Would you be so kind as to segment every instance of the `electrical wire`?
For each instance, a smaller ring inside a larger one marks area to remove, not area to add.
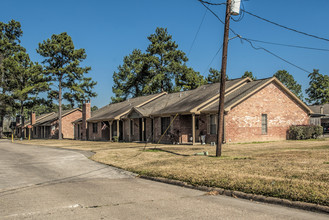
[[[270,42],[266,41],[258,40],[248,38],[244,38],[250,41],[262,43],[276,45],[290,47],[303,49],[316,50],[321,51],[325,51],[329,52],[329,49],[317,48],[303,46],[295,45],[286,44],[278,43]]]
[[[266,48],[257,46],[257,47],[253,45],[253,43],[249,40],[245,38],[240,38],[245,41],[246,41],[250,44],[253,49],[258,50],[263,50],[268,53],[277,58],[295,67],[307,73],[311,73],[311,72],[303,68],[298,66],[299,65],[294,64],[291,62],[275,54],[267,49]]]
[[[259,47],[254,46],[252,42],[249,39],[245,38],[242,37],[238,34],[231,28],[229,28],[232,33],[233,33],[242,40],[246,41],[250,44],[253,49],[258,50],[262,50],[283,61],[303,71],[307,73],[311,73],[311,72],[295,64],[275,54],[267,49],[263,47]],[[204,4],[208,4],[209,3],[205,3],[201,0],[198,0],[201,4],[209,10],[221,23],[225,25],[225,24],[218,16],[218,15],[214,12],[208,7]],[[214,59],[222,48],[223,47],[221,47],[213,58],[211,62],[208,66],[207,69],[209,68]],[[327,40],[329,41],[328,39],[322,38],[315,36],[313,37],[319,38],[323,40]],[[244,10],[243,11],[249,14],[250,13]],[[274,24],[281,26],[282,25],[277,24],[273,22]],[[301,32],[302,33],[308,35],[307,33]],[[271,21],[265,20],[267,21],[271,23],[272,23]],[[285,28],[287,27],[283,26],[281,27],[285,27]],[[308,36],[312,36],[314,35],[310,35]],[[261,17],[257,16],[258,17],[260,18]],[[294,30],[293,28],[292,30]]]
[[[208,10],[206,9],[200,24],[197,31],[195,36],[192,42],[191,46],[187,55],[188,58],[190,54],[195,42],[197,37],[202,25]]]
[[[321,37],[311,34],[306,33],[289,27],[285,26],[269,20],[261,17],[245,10],[243,9],[240,10],[250,15],[267,22],[280,27],[297,33],[305,35],[311,37],[326,41],[328,41],[329,43],[329,39]]]
[[[222,3],[214,3],[202,0],[198,0],[202,3],[206,3],[205,4],[218,6],[219,5],[226,5],[226,2]]]
[[[219,53],[223,47],[223,44],[216,53],[207,67],[204,72],[205,75],[206,73],[209,69],[209,68],[214,60],[215,58]]]
[[[201,4],[211,12],[221,23],[225,25],[225,23],[219,18],[217,14],[210,9],[202,0],[198,0]],[[238,35],[233,29],[229,28],[232,33],[236,35]]]

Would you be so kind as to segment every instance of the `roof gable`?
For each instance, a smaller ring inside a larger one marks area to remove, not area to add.
[[[115,120],[120,119],[120,117],[126,114],[130,111],[132,107],[139,107],[144,105],[166,94],[165,92],[161,92],[163,93],[159,93],[146,96],[142,96],[134,98],[129,99],[125,101],[117,103],[107,105],[98,110],[95,114],[95,115],[88,119],[87,121],[91,122],[96,121],[111,120]]]
[[[149,116],[166,115],[179,113],[182,114],[186,114],[193,113],[197,112],[197,109],[206,104],[217,98],[219,94],[220,83],[214,83],[200,86],[196,89],[167,94],[161,97],[153,102],[149,103],[138,109],[139,112],[143,114],[143,116]],[[228,80],[226,84],[226,93],[232,90],[238,86],[250,80],[248,77],[243,79],[239,78],[240,79]]]
[[[304,110],[310,114],[312,111],[306,104],[295,95],[275,77],[265,79],[257,80],[249,82],[245,85],[234,92],[225,97],[225,101],[224,106],[226,112],[230,111],[233,107],[239,104],[262,89],[264,88],[271,83],[274,83],[286,92],[288,96],[289,96],[301,106]],[[218,110],[218,98],[216,103],[215,101],[211,106],[209,106],[201,111],[202,112],[206,113],[207,112],[217,112]]]

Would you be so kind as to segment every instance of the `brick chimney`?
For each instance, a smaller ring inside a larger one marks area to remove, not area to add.
[[[320,114],[324,114],[324,107],[322,105],[320,108]]]
[[[84,102],[82,106],[82,124],[81,128],[82,136],[81,135],[82,139],[83,140],[87,140],[87,131],[88,133],[87,128],[88,128],[87,125],[87,121],[91,116],[91,111],[90,100],[88,100]]]
[[[31,112],[31,121],[30,119],[31,125],[34,125],[36,122],[36,117],[35,112]]]

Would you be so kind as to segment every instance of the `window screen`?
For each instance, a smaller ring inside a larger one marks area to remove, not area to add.
[[[210,115],[210,134],[216,134],[216,115]]]
[[[97,133],[97,123],[93,123],[93,133]]]
[[[170,117],[162,117],[161,120],[161,134],[163,134],[169,126],[170,122]]]

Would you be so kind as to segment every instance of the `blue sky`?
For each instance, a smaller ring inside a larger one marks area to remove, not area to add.
[[[194,38],[206,10],[197,0],[150,0],[102,1],[98,0],[88,1],[58,0],[54,1],[34,0],[29,1],[21,0],[3,1],[1,5],[0,22],[7,22],[12,19],[21,22],[23,33],[21,45],[25,47],[33,60],[39,62],[43,60],[36,52],[39,43],[51,37],[51,35],[66,32],[71,36],[76,48],[86,48],[87,58],[81,65],[92,66],[92,71],[88,75],[98,82],[95,90],[99,95],[91,100],[92,104],[101,107],[109,103],[112,95],[113,73],[122,62],[124,56],[129,54],[136,48],[145,51],[148,44],[147,36],[153,33],[157,27],[165,27],[182,50],[187,53],[190,49]],[[244,2],[245,10],[278,23],[312,34],[329,39],[328,17],[329,1],[325,0],[304,1],[296,0],[249,0]],[[246,42],[242,43],[237,37],[229,42],[227,74],[232,78],[238,78],[246,71],[252,71],[255,76],[262,78],[270,77],[278,70],[284,69],[294,76],[298,83],[302,84],[304,91],[308,86],[308,74],[286,63],[263,51],[252,49]],[[231,28],[243,37],[248,38],[279,43],[329,49],[329,42],[316,39],[292,32],[275,26],[246,14],[240,22],[231,21]],[[192,67],[203,75],[207,75],[207,68],[222,43],[224,26],[208,11],[192,48],[187,65]],[[259,46],[262,46],[285,59],[307,70],[320,69],[320,73],[329,74],[329,52],[302,49],[255,43]],[[224,20],[225,6],[212,6],[211,8]],[[210,67],[220,69],[221,51]],[[212,0],[212,2],[224,2],[224,0]],[[231,32],[230,37],[234,36]]]

